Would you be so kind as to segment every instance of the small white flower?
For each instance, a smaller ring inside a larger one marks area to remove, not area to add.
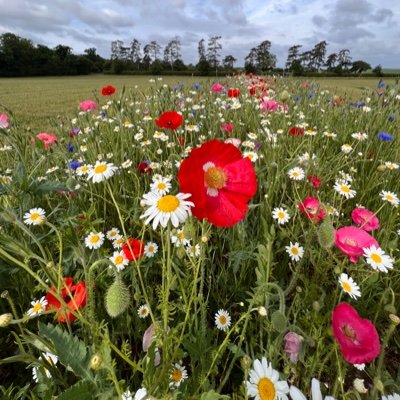
[[[387,201],[396,207],[399,205],[399,200],[398,196],[394,193],[389,191],[381,191],[380,195],[383,200],[386,201]]]
[[[96,163],[92,169],[88,172],[88,175],[87,179],[90,180],[90,179],[95,183],[99,183],[103,181],[112,177],[118,169],[118,168],[111,163],[108,163],[104,161],[96,161]]]
[[[175,364],[174,364],[170,374],[170,386],[173,387],[173,386],[177,387],[181,386],[179,385],[188,378],[188,375],[185,367],[178,363],[177,363]]]
[[[282,208],[274,208],[273,212],[272,213],[272,217],[277,220],[278,224],[279,224],[283,225],[289,221],[290,217],[288,211]]]
[[[151,191],[152,191],[159,194],[163,196],[168,193],[171,188],[171,186],[170,179],[165,177],[160,176],[158,179],[153,179],[153,183],[151,185]]]
[[[152,258],[156,254],[158,250],[158,246],[156,243],[152,242],[147,242],[144,248],[144,253],[147,257]]]
[[[366,262],[374,269],[378,269],[382,272],[387,273],[389,269],[392,269],[394,261],[390,256],[386,255],[384,251],[380,248],[373,245],[369,248],[363,248],[364,256],[366,258]]]
[[[30,316],[34,316],[42,314],[45,310],[48,303],[48,302],[46,299],[44,295],[40,300],[35,300],[31,302],[32,307],[27,311],[27,315]]]
[[[295,261],[299,261],[302,257],[304,253],[304,251],[303,247],[298,244],[297,242],[293,244],[291,241],[289,246],[285,246],[286,251],[289,255],[291,259]]]
[[[186,245],[186,251],[190,258],[191,257],[196,257],[200,255],[201,251],[200,246],[199,244],[193,245],[189,243],[189,244]]]
[[[341,147],[341,151],[345,153],[345,154],[349,154],[352,150],[353,149],[351,145],[347,144],[343,144]]]
[[[118,228],[112,228],[106,232],[106,235],[107,239],[111,240],[115,240],[119,235],[120,237],[120,232]]]
[[[125,269],[126,265],[130,264],[129,263],[129,261],[126,257],[123,251],[115,251],[113,254],[113,256],[109,258],[109,259],[117,270],[119,272]]]
[[[175,243],[175,247],[180,247],[181,245],[185,246],[189,244],[190,244],[190,240],[187,238],[186,237],[183,229],[177,229],[175,233],[171,232],[171,241],[174,245]]]
[[[305,175],[304,170],[300,167],[294,167],[288,171],[288,175],[291,180],[300,181],[304,179]]]
[[[339,278],[339,283],[341,286],[344,292],[346,292],[351,298],[356,299],[361,296],[360,288],[354,280],[346,274],[342,273]]]
[[[139,317],[142,318],[146,318],[149,314],[150,313],[149,308],[146,304],[144,304],[139,307],[137,311]]]
[[[24,223],[28,225],[40,225],[44,224],[47,220],[45,215],[45,211],[41,208],[34,208],[29,210],[29,212],[25,213],[24,218]]]
[[[356,191],[352,189],[351,188],[351,184],[346,181],[341,180],[337,180],[335,183],[334,188],[338,193],[348,199],[355,197],[356,193]]]
[[[100,232],[91,232],[85,239],[85,245],[90,249],[99,249],[102,245],[104,242],[104,234]]]
[[[230,327],[231,323],[231,318],[229,314],[226,310],[220,309],[215,315],[215,323],[216,327],[220,330],[225,331]]]
[[[243,157],[246,157],[250,159],[253,163],[257,161],[259,157],[257,153],[253,151],[247,151],[243,153]]]

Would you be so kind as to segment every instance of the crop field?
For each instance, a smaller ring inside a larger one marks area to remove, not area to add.
[[[249,400],[303,400],[307,399],[368,400],[397,400],[400,396],[400,86],[392,79],[297,79],[239,75],[227,78],[174,78],[95,76],[72,78],[1,79],[0,87],[0,397],[9,400]]]

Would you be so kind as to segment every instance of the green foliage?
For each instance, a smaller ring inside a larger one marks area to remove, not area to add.
[[[93,386],[90,381],[84,380],[80,381],[63,392],[56,398],[59,400],[93,400]]]

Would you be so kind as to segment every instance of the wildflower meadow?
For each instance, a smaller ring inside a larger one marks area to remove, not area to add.
[[[80,108],[68,120],[59,121],[50,132],[29,131],[6,108],[0,108],[0,390],[4,399],[138,399],[254,399],[258,400],[347,399],[400,399],[400,284],[399,259],[400,85],[382,82],[356,100],[337,95],[310,82],[287,78],[240,75],[196,84],[169,86],[158,77],[146,90],[130,89],[116,90],[110,78],[92,99],[80,99]]]

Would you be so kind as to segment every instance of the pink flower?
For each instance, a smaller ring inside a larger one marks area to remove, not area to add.
[[[151,324],[146,330],[143,336],[143,340],[142,344],[144,353],[145,352],[147,352],[150,346],[155,338],[155,329],[153,324]],[[156,348],[155,352],[154,361],[154,365],[157,366],[160,364],[161,358],[159,351]]]
[[[211,90],[215,93],[221,92],[224,88],[224,86],[219,83],[215,83],[211,86]]]
[[[335,231],[335,244],[342,252],[344,254],[349,256],[351,262],[356,263],[358,262],[358,257],[363,255],[363,248],[370,248],[373,244],[376,248],[380,247],[377,241],[370,235],[362,229],[354,226],[348,226],[339,229]]]
[[[332,327],[335,338],[339,345],[344,359],[350,363],[357,364],[367,363],[377,358],[380,353],[380,344],[378,332],[373,324],[370,320],[361,318],[356,310],[347,303],[341,303],[333,310],[332,317]]]
[[[299,210],[308,218],[312,221],[315,222],[319,222],[320,220],[325,218],[326,214],[324,210],[321,206],[321,204],[317,198],[311,196],[303,200],[303,202],[298,205]]]
[[[43,142],[46,150],[54,143],[58,141],[57,137],[53,134],[49,133],[39,133],[36,137],[41,141]]]
[[[366,231],[373,231],[379,228],[380,226],[380,222],[373,212],[367,209],[363,208],[357,208],[353,210],[351,215],[352,219],[355,224],[360,225],[360,228]]]
[[[225,133],[229,133],[232,132],[234,127],[232,123],[223,123],[220,125],[220,129]]]
[[[285,344],[284,351],[289,357],[291,362],[296,363],[298,360],[299,354],[301,349],[301,345],[304,338],[296,333],[294,332],[289,332],[284,336]]]
[[[266,100],[261,103],[261,107],[263,111],[277,111],[278,109],[278,102],[274,100]]]
[[[4,114],[0,114],[0,128],[4,128],[4,129],[8,127],[9,126],[8,115],[3,113]]]
[[[239,148],[241,144],[241,140],[237,138],[228,138],[223,142],[232,144],[237,148]]]
[[[95,110],[97,107],[97,105],[95,101],[91,100],[85,100],[80,103],[80,110],[87,112],[88,111]]]

